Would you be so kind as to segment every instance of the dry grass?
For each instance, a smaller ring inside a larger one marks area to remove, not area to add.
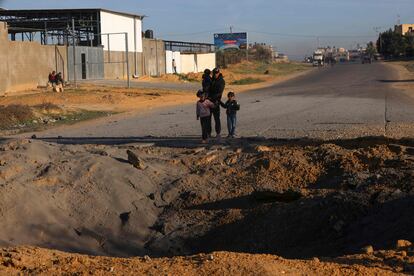
[[[16,104],[18,105],[0,106],[0,129],[5,129],[12,128],[17,125],[22,123],[27,122],[35,118],[35,116],[32,110],[29,106],[25,105],[20,105]]]
[[[238,80],[231,82],[232,85],[246,85],[260,83],[265,81],[263,79],[255,78],[247,77],[249,78],[246,78]]]
[[[44,102],[44,103],[33,106],[37,111],[39,111],[44,114],[58,114],[63,112],[63,110],[57,105],[50,102]]]

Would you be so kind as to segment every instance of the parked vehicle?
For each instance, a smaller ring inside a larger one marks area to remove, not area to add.
[[[371,64],[372,62],[372,57],[369,55],[364,55],[362,58],[362,64]]]
[[[325,58],[323,51],[319,50],[318,50],[314,52],[313,57],[313,66],[316,67],[320,66],[324,66],[324,62]]]

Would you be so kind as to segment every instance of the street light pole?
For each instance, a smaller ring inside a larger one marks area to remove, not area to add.
[[[73,47],[73,64],[74,84],[76,89],[77,87],[77,81],[76,72],[77,74],[76,65],[76,46],[75,27],[75,20],[76,19],[72,18],[72,29]]]

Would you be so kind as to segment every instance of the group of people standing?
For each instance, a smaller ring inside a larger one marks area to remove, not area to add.
[[[227,96],[229,98],[224,104],[222,99],[226,84],[223,76],[219,68],[216,68],[212,71],[206,68],[202,80],[202,90],[197,91],[197,96],[199,100],[197,103],[197,119],[201,121],[202,135],[202,142],[207,143],[208,138],[212,137],[212,118],[214,118],[215,125],[216,137],[219,141],[221,138],[221,107],[226,109],[227,118],[228,134],[228,138],[234,138],[236,134],[237,113],[240,109],[240,105],[236,101],[234,92],[229,92]]]

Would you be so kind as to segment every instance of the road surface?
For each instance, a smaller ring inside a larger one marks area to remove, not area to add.
[[[371,65],[350,64],[320,69],[300,77],[271,87],[243,93],[237,95],[241,108],[238,118],[238,135],[245,137],[257,136],[271,138],[301,138],[305,137],[327,139],[348,138],[362,136],[373,136],[392,135],[404,132],[402,136],[414,132],[411,127],[414,120],[414,100],[404,92],[392,88],[392,82],[398,81],[396,72],[391,67],[381,63],[376,63]],[[158,109],[142,114],[127,116],[122,115],[97,121],[82,123],[78,125],[58,128],[39,133],[37,137],[143,137],[147,136],[164,137],[177,137],[196,136],[200,135],[200,126],[196,120],[195,103],[187,105]],[[225,111],[222,116],[223,128],[223,136],[227,134],[225,123]]]

